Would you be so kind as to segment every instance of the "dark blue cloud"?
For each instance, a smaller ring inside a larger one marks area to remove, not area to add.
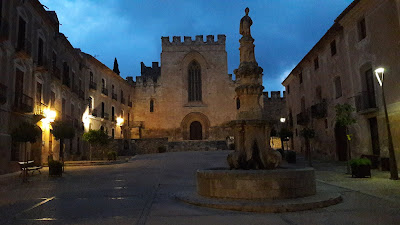
[[[259,64],[264,70],[264,85],[266,90],[282,90],[281,81],[323,35],[333,23],[334,19],[350,4],[352,0],[334,0],[330,1],[310,0],[280,0],[268,1],[256,0],[252,1],[236,0],[203,1],[198,0],[86,0],[41,0],[42,4],[57,12],[62,24],[61,29],[66,35],[74,46],[90,54],[94,55],[108,66],[112,68],[114,57],[118,58],[122,77],[140,75],[140,61],[150,66],[152,61],[160,61],[161,45],[161,36],[185,36],[226,34],[227,38],[226,47],[228,55],[228,72],[231,73],[239,65],[239,22],[244,13],[246,7],[250,7],[250,15],[253,20],[252,32],[256,47],[256,58]]]

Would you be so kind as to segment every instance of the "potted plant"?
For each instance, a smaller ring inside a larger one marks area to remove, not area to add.
[[[48,164],[49,168],[49,176],[62,176],[63,164],[62,162],[53,160],[49,160]]]
[[[360,178],[371,177],[371,164],[372,164],[370,160],[366,158],[362,158],[358,159],[354,159],[350,161],[351,170],[352,174],[352,177]]]

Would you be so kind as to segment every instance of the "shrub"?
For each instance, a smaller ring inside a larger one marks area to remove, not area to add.
[[[159,146],[158,148],[158,152],[161,153],[165,153],[166,151],[166,146]]]
[[[371,166],[372,165],[371,160],[370,160],[366,158],[361,158],[359,159],[354,159],[350,161],[350,165],[353,167],[354,166],[360,166],[367,165]]]
[[[116,160],[117,158],[117,152],[113,151],[109,151],[107,154],[107,155],[108,160],[112,161],[110,160]]]
[[[48,162],[49,170],[49,176],[62,176],[62,171],[63,163],[59,161],[51,160]]]
[[[290,163],[296,163],[296,152],[292,151],[287,151],[285,155],[287,157],[285,157],[287,162]]]

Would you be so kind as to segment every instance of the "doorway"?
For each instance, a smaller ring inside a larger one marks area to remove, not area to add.
[[[339,162],[340,161],[346,161],[347,159],[347,142],[346,131],[346,127],[336,125],[335,128],[335,132],[336,150]]]
[[[380,156],[380,149],[379,138],[378,129],[377,118],[375,117],[369,119],[370,130],[372,145],[372,149],[373,155],[377,155]]]
[[[195,121],[190,124],[190,140],[202,140],[202,126],[200,122],[196,121]]]

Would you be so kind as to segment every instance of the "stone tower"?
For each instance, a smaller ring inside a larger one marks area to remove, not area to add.
[[[260,99],[263,90],[262,81],[263,69],[259,66],[255,59],[254,49],[255,45],[253,44],[254,40],[251,35],[250,28],[252,21],[248,14],[250,9],[246,8],[246,15],[240,20],[240,33],[243,37],[239,40],[240,44],[240,63],[239,68],[234,70],[237,80],[238,85],[235,90],[237,94],[240,107],[238,111],[236,120],[232,121],[231,124],[234,130],[235,144],[235,152],[228,157],[228,162],[231,168],[244,169],[268,169],[276,167],[276,162],[280,160],[274,160],[277,156],[267,153],[270,148],[269,142],[270,126],[268,121],[262,118],[262,108],[260,104]]]

